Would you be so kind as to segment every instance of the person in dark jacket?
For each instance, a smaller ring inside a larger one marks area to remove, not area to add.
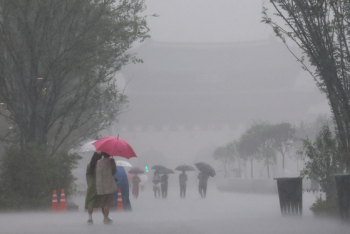
[[[182,197],[184,198],[186,194],[186,183],[188,179],[187,174],[186,175],[185,171],[181,171],[183,172],[179,175],[180,191],[180,195],[181,199]]]
[[[199,187],[198,185],[199,192],[202,198],[205,198],[206,197],[207,183],[209,176],[208,174],[201,172],[198,175],[199,183]]]
[[[168,180],[169,176],[167,174],[163,174],[161,177],[161,190],[162,198],[166,198],[167,196],[168,184]]]

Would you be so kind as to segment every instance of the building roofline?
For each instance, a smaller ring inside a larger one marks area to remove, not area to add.
[[[278,41],[273,38],[268,38],[270,39],[251,41],[229,42],[220,42],[208,43],[200,42],[202,43],[190,42],[172,42],[156,41],[152,39],[148,39],[143,43],[139,46],[142,48],[144,46],[149,46],[161,48],[181,48],[202,49],[212,49],[229,48],[246,47],[259,46],[263,46],[270,45],[278,43]]]

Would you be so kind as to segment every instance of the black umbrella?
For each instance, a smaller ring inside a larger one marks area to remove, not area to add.
[[[166,169],[160,169],[156,171],[160,174],[174,174],[174,171],[168,168],[164,168]]]
[[[166,170],[166,167],[161,165],[155,165],[150,169],[153,169],[157,171],[162,170]]]
[[[216,173],[213,167],[208,164],[203,162],[198,162],[200,163],[195,163],[195,165],[199,171],[203,172],[203,173],[207,174],[212,177],[213,177],[217,174]]]
[[[196,171],[194,170],[196,169],[191,166],[187,165],[183,164],[185,165],[180,165],[175,168],[175,170],[182,171]]]

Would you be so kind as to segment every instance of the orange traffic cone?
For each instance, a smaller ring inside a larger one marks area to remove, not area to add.
[[[58,210],[57,195],[56,190],[53,190],[53,194],[52,205],[52,212],[57,212]]]
[[[117,207],[116,211],[124,211],[123,206],[121,193],[121,189],[118,189],[117,205]]]
[[[63,212],[67,211],[66,207],[65,196],[64,189],[62,189],[61,192],[60,200],[59,209],[60,212]]]

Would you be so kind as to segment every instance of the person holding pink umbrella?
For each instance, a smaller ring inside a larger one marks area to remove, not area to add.
[[[101,207],[103,212],[104,218],[104,223],[109,224],[113,221],[109,217],[109,209],[114,206],[113,201],[113,195],[117,188],[115,181],[114,174],[116,174],[116,164],[114,160],[110,158],[110,155],[104,152],[101,152],[103,158],[98,161],[96,167],[96,186],[97,194],[102,196],[101,203],[100,207]]]

